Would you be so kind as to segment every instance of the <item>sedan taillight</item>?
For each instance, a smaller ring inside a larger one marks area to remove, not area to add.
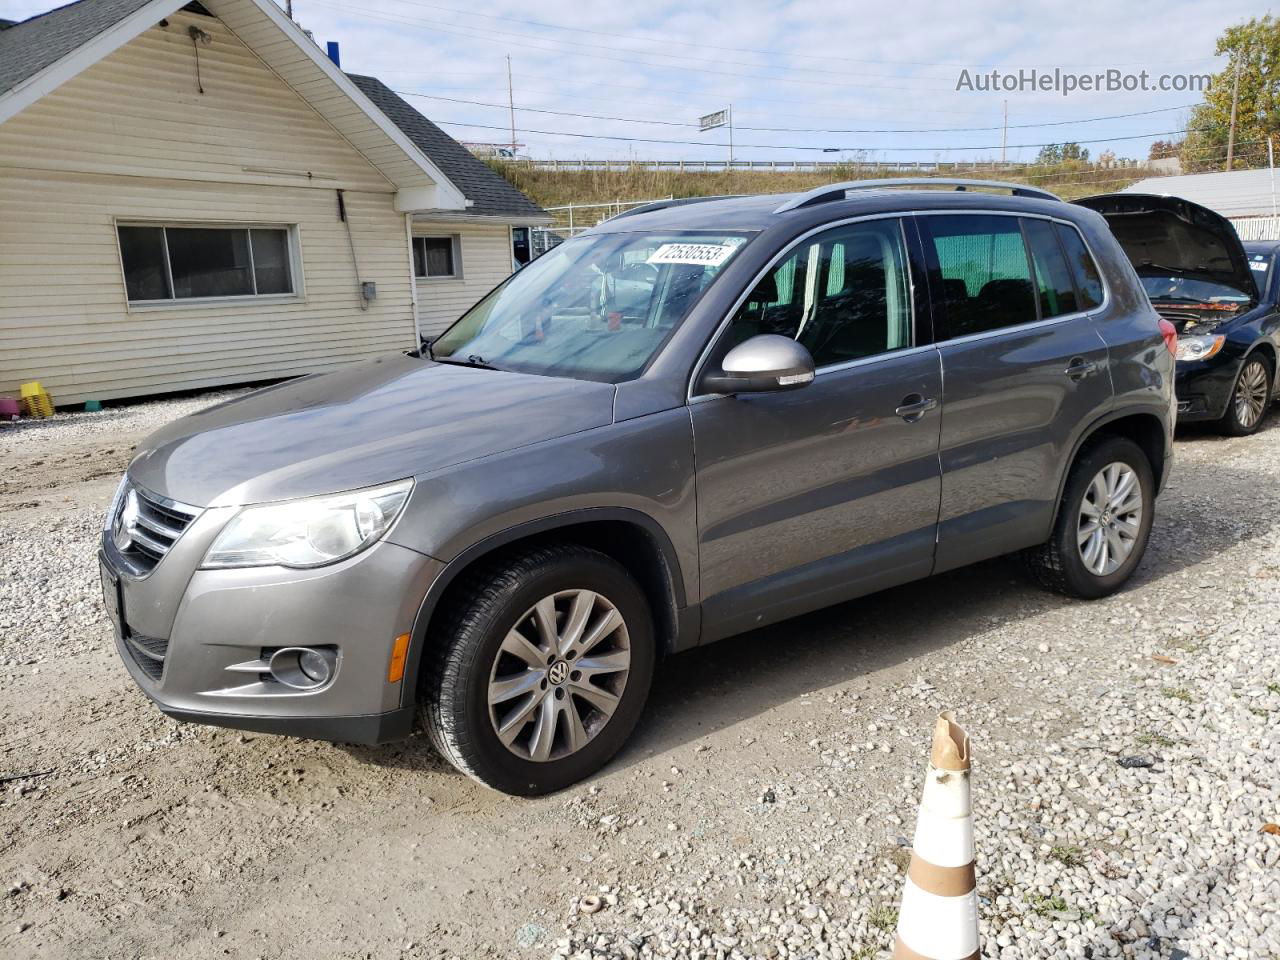
[[[1175,326],[1168,319],[1161,318],[1159,321],[1159,327],[1166,346],[1172,356],[1176,358],[1178,346],[1178,332]]]

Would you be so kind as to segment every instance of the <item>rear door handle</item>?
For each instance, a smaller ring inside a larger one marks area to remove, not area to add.
[[[1070,379],[1077,381],[1082,379],[1096,372],[1098,367],[1096,362],[1077,357],[1073,358],[1064,372]]]
[[[909,423],[913,423],[921,419],[925,413],[937,407],[937,400],[933,398],[926,398],[919,394],[912,394],[903,398],[903,403],[895,409],[895,413]]]

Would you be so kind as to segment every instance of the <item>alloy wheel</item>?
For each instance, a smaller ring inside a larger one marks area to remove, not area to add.
[[[1142,527],[1143,495],[1138,475],[1127,463],[1116,461],[1105,466],[1096,474],[1086,490],[1080,508],[1078,528],[1078,547],[1086,569],[1097,576],[1107,576],[1118,570],[1134,550]]]
[[[541,762],[561,759],[580,750],[608,724],[622,697],[632,661],[627,625],[617,607],[603,595],[586,589],[564,590],[543,598],[523,614],[505,636],[492,667],[487,694],[491,725],[505,748],[523,759]]]
[[[1268,372],[1263,362],[1257,359],[1252,359],[1243,367],[1237,382],[1233,398],[1236,417],[1241,427],[1250,429],[1260,420],[1267,406],[1268,395]]]

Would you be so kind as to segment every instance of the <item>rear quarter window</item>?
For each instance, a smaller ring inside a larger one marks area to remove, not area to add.
[[[1100,273],[1096,263],[1076,228],[1057,222],[1056,227],[1074,277],[1081,301],[1081,309],[1086,310],[1101,306],[1104,298],[1104,291]]]

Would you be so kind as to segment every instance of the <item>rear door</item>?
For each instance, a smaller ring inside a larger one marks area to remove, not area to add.
[[[1045,541],[1049,534],[1064,463],[1071,453],[1080,425],[1101,416],[1113,403],[1107,348],[1075,283],[1053,220],[994,213],[936,214],[918,217],[928,267],[946,394],[939,439],[942,486],[935,571],[942,571]]]
[[[899,219],[880,219],[839,225],[802,239],[782,255],[737,308],[707,361],[715,365],[729,348],[759,333],[781,334],[801,341],[813,355],[818,374],[810,385],[790,392],[693,397],[690,407],[695,439],[698,525],[704,640],[711,640],[930,573],[932,567],[940,486],[938,451],[941,374],[938,354],[929,343],[928,324],[915,324],[926,303],[917,301],[911,261],[918,246]]]

